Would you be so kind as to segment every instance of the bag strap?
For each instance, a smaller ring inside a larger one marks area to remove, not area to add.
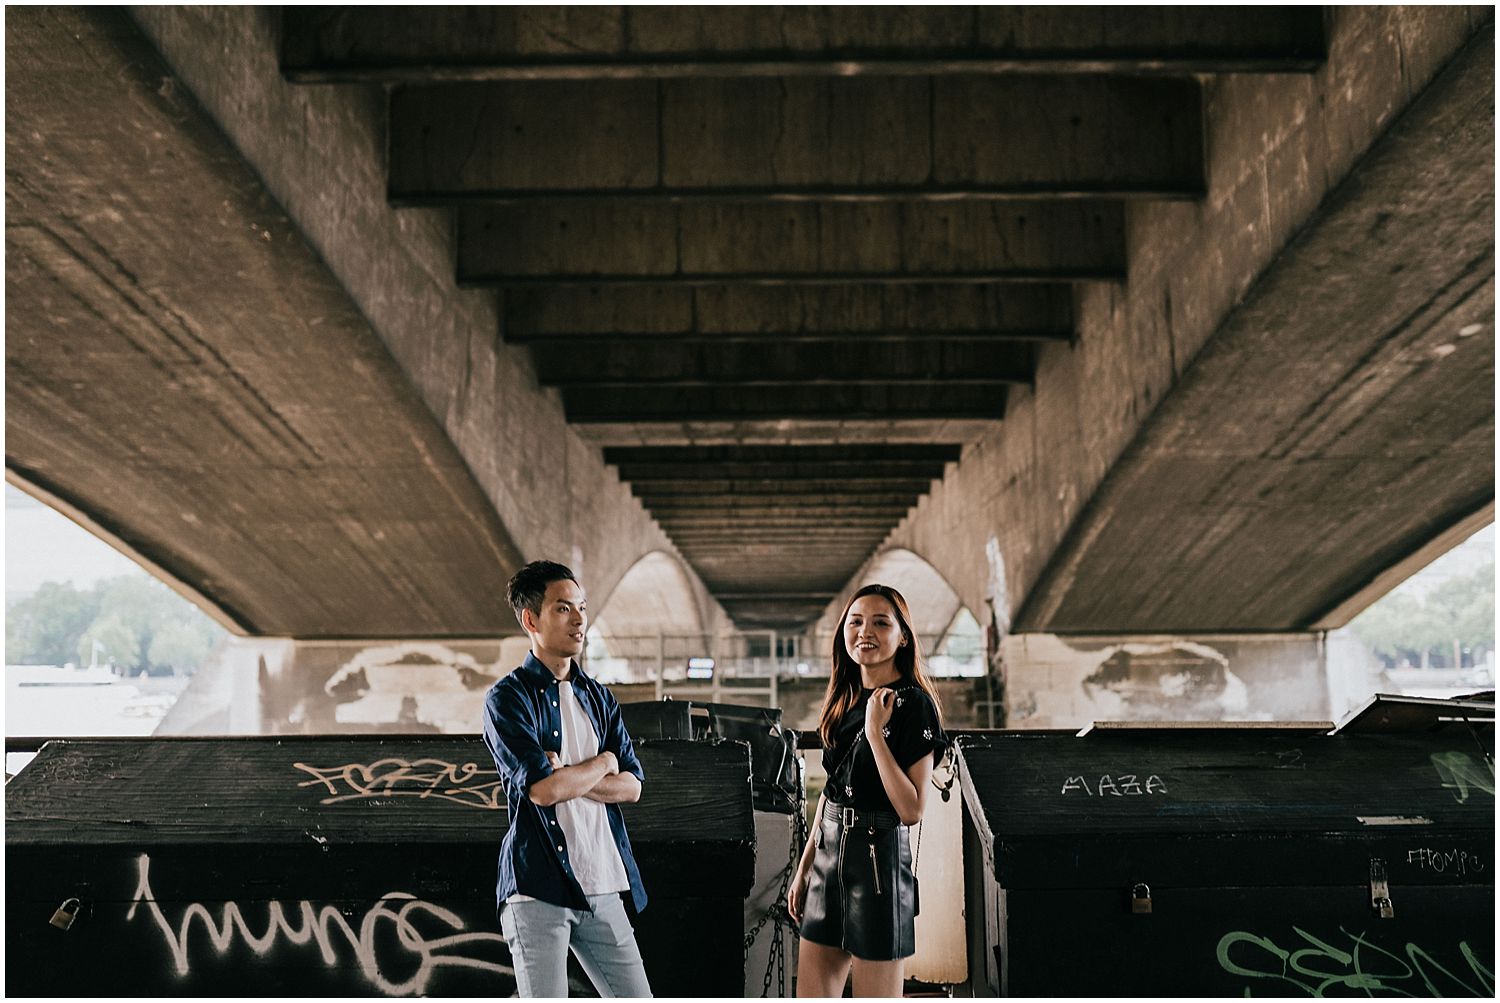
[[[949,799],[951,790],[956,780],[956,764],[951,763],[954,752],[954,745],[950,742],[934,767],[934,775],[930,778],[930,782],[940,793],[945,802]],[[915,872],[920,856],[922,826],[925,819],[918,822],[918,830],[917,839],[913,862],[913,872]],[[936,777],[937,770],[942,767],[944,763],[950,763],[950,773],[946,783],[939,783]]]

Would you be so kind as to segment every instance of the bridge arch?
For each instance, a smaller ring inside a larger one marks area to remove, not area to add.
[[[834,603],[830,604],[813,629],[814,642],[821,651],[839,625],[839,619],[852,594],[865,585],[877,583],[892,586],[906,598],[912,617],[912,627],[919,639],[924,656],[932,668],[940,670],[949,660],[967,663],[983,650],[982,628],[974,614],[942,573],[921,555],[905,547],[890,547],[877,554],[853,577]]]
[[[686,635],[706,633],[709,628],[698,591],[694,586],[692,575],[681,559],[664,550],[654,550],[642,556],[619,579],[604,599],[593,604],[590,633],[606,639],[613,636]]]

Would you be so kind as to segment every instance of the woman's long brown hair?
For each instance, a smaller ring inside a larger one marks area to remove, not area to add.
[[[919,642],[910,625],[911,619],[907,603],[898,591],[888,586],[873,584],[862,588],[852,596],[840,620],[832,641],[832,667],[818,730],[825,748],[831,745],[839,722],[858,700],[862,686],[859,665],[848,652],[844,640],[844,631],[850,609],[856,600],[869,595],[878,595],[888,600],[895,611],[899,626],[907,644],[898,648],[893,662],[902,680],[913,682],[927,694],[941,713],[939,700],[935,689],[922,672]]]

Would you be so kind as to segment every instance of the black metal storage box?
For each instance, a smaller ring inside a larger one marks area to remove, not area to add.
[[[1477,737],[1462,727],[1428,735],[1369,735],[1223,730],[1099,731],[1086,735],[1014,732],[960,737],[959,761],[965,800],[965,860],[970,969],[975,995],[1112,996],[1494,995],[1494,775],[1484,750],[1494,746],[1491,726]],[[1376,905],[1388,898],[1387,918]]]
[[[515,984],[493,909],[497,848],[507,823],[504,794],[487,751],[477,737],[440,737],[88,740],[51,742],[7,787],[6,991],[8,995],[512,995]],[[641,801],[624,810],[651,904],[635,921],[649,978],[659,996],[740,996],[743,990],[743,907],[753,879],[754,834],[747,749],[743,744],[660,741],[637,746],[647,779]],[[66,931],[49,921],[66,901],[76,917]]]

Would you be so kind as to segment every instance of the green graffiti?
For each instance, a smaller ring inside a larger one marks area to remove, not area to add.
[[[1318,999],[1335,989],[1342,995],[1352,992],[1434,996],[1495,996],[1494,975],[1478,959],[1466,941],[1459,942],[1458,953],[1469,970],[1461,975],[1434,959],[1430,952],[1409,941],[1399,955],[1370,941],[1364,933],[1351,933],[1340,926],[1340,947],[1294,926],[1291,930],[1300,940],[1283,947],[1271,938],[1244,931],[1233,931],[1222,936],[1217,948],[1218,964],[1231,975],[1266,980]],[[1251,996],[1251,988],[1247,985],[1244,995]]]
[[[1466,803],[1473,788],[1495,796],[1494,768],[1492,763],[1480,764],[1467,754],[1457,750],[1431,754],[1431,761],[1444,788],[1455,791],[1454,797],[1458,803]]]

